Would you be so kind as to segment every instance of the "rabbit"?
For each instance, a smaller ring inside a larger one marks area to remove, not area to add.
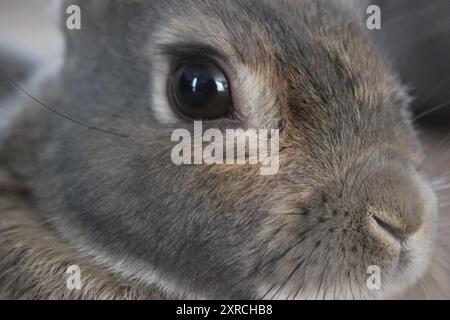
[[[81,7],[81,30],[66,30],[64,23],[66,1],[60,11],[66,51],[59,70],[37,83],[32,95],[40,101],[30,100],[2,134],[0,160],[4,189],[11,198],[3,208],[0,229],[0,286],[0,296],[16,298],[221,299],[385,299],[397,297],[448,297],[447,249],[441,233],[437,198],[423,165],[427,161],[413,125],[409,94],[380,52],[370,42],[362,24],[341,1],[291,0],[224,0],[217,1],[175,0],[133,1],[96,0],[69,2]],[[279,129],[279,171],[273,175],[260,175],[260,165],[175,165],[170,158],[176,142],[171,139],[174,130],[184,129],[192,133],[194,121],[201,121],[203,129]],[[69,265],[80,265],[82,290],[73,292],[68,289],[64,272]],[[193,73],[198,74],[199,92],[183,89]],[[379,270],[380,287],[370,287],[371,270]],[[213,82],[215,90],[204,89]]]

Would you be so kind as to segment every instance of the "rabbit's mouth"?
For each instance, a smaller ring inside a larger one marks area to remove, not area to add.
[[[258,297],[266,299],[367,299],[388,298],[406,289],[418,281],[428,268],[434,239],[435,218],[437,214],[437,201],[434,193],[422,177],[413,169],[403,170],[386,168],[382,169],[371,169],[357,182],[360,190],[333,196],[331,190],[336,190],[335,186],[328,186],[319,191],[315,190],[304,194],[304,199],[296,202],[286,210],[292,212],[294,207],[303,207],[282,222],[289,227],[283,232],[279,232],[269,247],[283,246],[283,250],[278,249],[272,259],[277,263],[267,263],[265,272],[261,272],[261,285],[258,289]],[[376,186],[381,180],[384,188]]]
[[[400,242],[396,239],[387,240],[395,247],[394,252],[378,252],[371,257],[369,252],[364,253],[354,245],[345,253],[328,252],[316,253],[310,252],[306,260],[297,258],[306,255],[301,253],[296,255],[297,261],[288,263],[283,266],[273,268],[283,272],[282,276],[277,277],[276,283],[263,281],[257,290],[258,298],[279,300],[306,299],[384,299],[396,296],[416,283],[426,272],[429,265],[433,240],[429,237],[431,224],[406,241]],[[266,277],[271,281],[275,280],[273,274]],[[323,246],[316,242],[317,247]]]

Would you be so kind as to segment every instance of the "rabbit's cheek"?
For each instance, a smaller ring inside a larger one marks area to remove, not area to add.
[[[354,189],[348,182],[342,193],[338,183],[332,183],[322,188],[302,186],[297,192],[282,190],[275,191],[274,204],[261,232],[256,238],[266,240],[258,242],[264,244],[259,264],[255,267],[258,285],[258,294],[260,298],[271,299],[304,298],[308,299],[327,298],[373,298],[386,297],[414,283],[422,276],[428,265],[433,239],[437,209],[436,198],[427,183],[412,169],[399,169],[394,161],[391,167],[371,168],[357,176],[349,178],[354,179]],[[359,171],[351,170],[350,176]],[[382,163],[375,160],[374,164]],[[374,220],[374,215],[380,216]]]

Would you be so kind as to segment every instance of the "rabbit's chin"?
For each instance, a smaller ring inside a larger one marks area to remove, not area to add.
[[[431,266],[431,260],[435,243],[436,225],[435,219],[431,218],[421,229],[403,244],[396,243],[397,254],[390,253],[367,258],[371,254],[361,255],[355,253],[346,257],[332,252],[323,252],[311,259],[310,263],[294,261],[292,256],[279,262],[279,266],[274,268],[275,272],[266,273],[257,287],[257,298],[272,300],[288,300],[347,299],[382,299],[403,298],[403,293],[414,287],[416,283],[426,275]],[[378,261],[373,264],[369,261]]]
[[[329,270],[323,270],[319,271],[320,266],[317,266],[317,271],[315,271],[309,280],[307,276],[296,281],[293,279],[291,284],[288,285],[280,283],[276,285],[263,282],[257,291],[258,297],[270,300],[311,300],[324,299],[328,300],[365,299],[391,299],[402,298],[402,293],[406,290],[414,286],[424,275],[428,268],[431,250],[429,246],[422,246],[416,250],[408,249],[408,252],[402,252],[397,262],[390,269],[384,269],[377,266],[367,266],[367,274],[354,275],[343,273],[331,266]],[[317,274],[327,275],[321,278],[317,277]]]

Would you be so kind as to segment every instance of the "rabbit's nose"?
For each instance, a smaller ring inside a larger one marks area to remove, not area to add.
[[[406,231],[399,226],[391,222],[386,222],[377,216],[373,214],[372,218],[375,225],[379,228],[385,233],[398,241],[398,242],[403,243],[408,237],[411,233],[411,232]]]
[[[432,191],[415,170],[411,168],[406,169],[404,168],[392,167],[390,168],[382,168],[372,171],[364,183],[368,192],[367,197],[366,209],[371,219],[371,224],[380,232],[395,239],[400,242],[406,241],[408,237],[419,231],[426,220],[433,210],[434,197]]]

